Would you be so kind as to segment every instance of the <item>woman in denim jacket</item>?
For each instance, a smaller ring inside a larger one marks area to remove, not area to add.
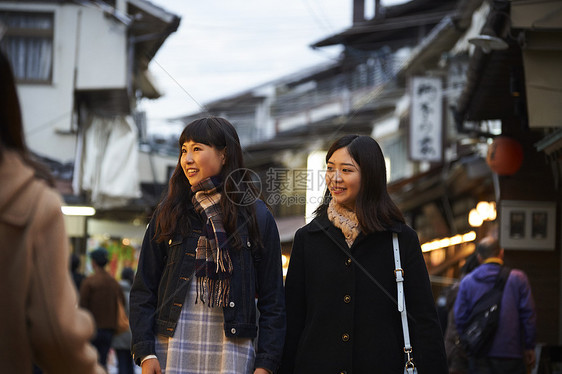
[[[133,338],[132,349],[135,362],[142,367],[142,374],[165,373],[274,373],[279,366],[284,342],[285,318],[279,235],[274,219],[263,202],[257,199],[257,193],[243,164],[239,138],[233,126],[226,119],[211,117],[193,121],[183,131],[179,140],[181,154],[175,170],[170,180],[168,192],[159,205],[147,229],[143,243],[137,271],[130,298],[130,321]],[[256,326],[256,297],[259,319]],[[256,346],[252,340],[258,336]]]

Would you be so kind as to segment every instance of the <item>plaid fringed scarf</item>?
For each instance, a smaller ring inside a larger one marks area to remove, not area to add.
[[[210,307],[218,306],[223,307],[227,305],[230,289],[230,282],[233,268],[227,245],[227,236],[223,224],[220,206],[221,194],[216,190],[222,181],[217,176],[205,179],[196,185],[192,186],[193,198],[193,204],[196,211],[204,217],[206,221],[203,227],[202,234],[199,238],[196,250],[196,274],[198,285],[196,303],[199,298]]]

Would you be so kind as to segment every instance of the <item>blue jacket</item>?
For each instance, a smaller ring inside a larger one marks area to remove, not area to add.
[[[259,329],[255,366],[276,371],[280,363],[284,341],[286,323],[279,234],[273,217],[263,202],[259,199],[255,206],[263,248],[252,255],[246,227],[242,218],[238,219],[239,232],[244,246],[240,250],[234,249],[229,251],[233,265],[233,272],[228,306],[223,308],[225,336],[233,337],[255,338]],[[147,228],[141,250],[137,272],[130,296],[130,322],[132,333],[132,350],[135,361],[138,365],[143,356],[155,354],[155,335],[173,336],[188,289],[189,283],[194,276],[196,243],[201,233],[202,222],[198,220],[191,222],[192,232],[186,237],[178,236],[168,242],[158,243],[154,241],[154,218]],[[255,302],[256,295],[260,317],[257,325]]]
[[[525,273],[516,269],[512,269],[505,286],[500,308],[500,319],[498,329],[488,355],[489,357],[506,358],[522,358],[524,350],[534,349],[536,336],[536,317],[534,304],[529,283]],[[469,274],[461,281],[457,298],[454,307],[455,321],[458,331],[463,330],[476,301],[485,293],[492,288],[500,269],[498,263],[487,263],[479,266]]]

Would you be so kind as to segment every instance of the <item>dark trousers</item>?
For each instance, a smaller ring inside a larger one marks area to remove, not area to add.
[[[109,350],[111,346],[112,339],[114,334],[114,330],[110,329],[97,329],[96,335],[92,341],[92,343],[97,350],[99,355],[98,360],[101,365],[105,368],[107,368],[107,358]]]
[[[134,374],[134,365],[130,349],[117,349],[115,350],[118,362],[118,374]]]
[[[525,374],[527,373],[523,358],[515,359],[486,357],[484,358],[473,358],[469,359],[469,374]]]

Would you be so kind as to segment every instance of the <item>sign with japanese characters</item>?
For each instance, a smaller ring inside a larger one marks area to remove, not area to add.
[[[426,77],[414,77],[411,81],[411,101],[409,143],[410,159],[418,161],[441,162],[443,151],[442,142],[443,131],[442,118],[442,83],[440,78]]]

